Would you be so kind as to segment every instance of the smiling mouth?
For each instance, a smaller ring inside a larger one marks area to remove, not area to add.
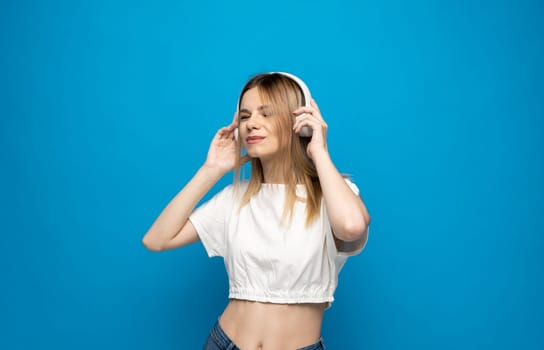
[[[246,138],[246,142],[249,144],[252,144],[257,143],[265,139],[265,137],[259,136],[251,136]]]

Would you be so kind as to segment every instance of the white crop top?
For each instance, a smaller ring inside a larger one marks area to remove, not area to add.
[[[310,303],[333,302],[338,280],[338,275],[348,256],[359,253],[367,242],[357,244],[355,252],[348,244],[337,250],[323,201],[321,205],[320,214],[309,226],[305,227],[306,216],[305,203],[296,200],[292,220],[289,224],[282,225],[281,220],[283,211],[285,184],[263,184],[259,192],[251,198],[248,204],[240,208],[240,199],[247,187],[247,183],[242,183],[237,191],[233,185],[228,186],[198,208],[191,214],[190,219],[206,250],[209,257],[223,256],[229,280],[229,298],[275,303]],[[297,185],[297,195],[304,198],[306,193],[304,185]],[[346,179],[353,191],[358,195],[359,189],[353,183]]]

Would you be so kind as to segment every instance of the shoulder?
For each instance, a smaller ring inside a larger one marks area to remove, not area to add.
[[[246,181],[241,182],[237,182],[224,186],[220,191],[216,193],[214,197],[220,200],[225,200],[232,201],[241,200],[241,199],[246,191],[248,185]]]

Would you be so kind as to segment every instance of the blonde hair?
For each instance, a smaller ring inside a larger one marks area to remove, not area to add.
[[[287,219],[291,222],[295,201],[306,202],[306,225],[310,224],[319,214],[322,196],[322,192],[316,168],[313,162],[308,156],[306,151],[310,138],[300,137],[293,132],[294,118],[293,111],[305,103],[303,94],[298,84],[287,76],[277,73],[267,73],[257,75],[250,79],[243,88],[239,100],[240,104],[245,92],[256,87],[263,103],[271,106],[279,136],[280,152],[284,157],[280,171],[285,181],[285,191],[286,195],[282,217],[282,223]],[[251,172],[247,188],[241,199],[240,208],[247,204],[250,200],[260,189],[264,181],[264,176],[261,161],[257,158],[251,158]],[[235,185],[239,184],[242,177],[240,172],[242,151],[240,142],[238,148],[237,164],[235,172]],[[306,191],[306,198],[301,198],[296,195],[297,184],[304,184]]]

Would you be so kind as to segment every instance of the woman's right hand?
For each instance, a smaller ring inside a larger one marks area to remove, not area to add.
[[[235,113],[232,124],[218,130],[211,142],[206,161],[205,166],[219,171],[224,174],[234,169],[236,163],[238,146],[234,136],[234,131],[237,126],[237,117]],[[246,155],[241,158],[241,164],[243,164],[249,160],[249,156]]]

